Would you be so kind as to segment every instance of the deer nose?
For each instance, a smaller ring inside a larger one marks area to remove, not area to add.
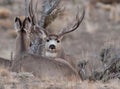
[[[51,49],[55,49],[56,48],[55,45],[53,45],[53,44],[48,47]]]

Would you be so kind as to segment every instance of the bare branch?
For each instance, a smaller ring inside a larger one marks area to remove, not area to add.
[[[28,15],[28,0],[25,0],[25,17],[29,16]]]
[[[46,17],[44,25],[44,29],[45,28],[50,24],[59,16],[63,14],[64,10],[64,9],[59,8],[55,10],[50,14],[50,15]]]
[[[76,19],[73,25],[71,25],[73,26],[69,28],[71,29],[65,28],[62,30],[61,31],[59,34],[59,37],[63,36],[65,34],[75,31],[79,26],[83,20],[85,15],[85,9],[83,9],[83,12],[81,17],[79,17],[79,10],[78,13],[76,15]],[[68,27],[69,27],[69,26],[68,25]]]
[[[48,16],[49,16],[58,5],[60,2],[60,0],[46,0],[43,5],[43,8],[41,17],[39,21],[39,24],[40,26],[45,28],[44,23],[45,25],[45,21],[47,17]]]

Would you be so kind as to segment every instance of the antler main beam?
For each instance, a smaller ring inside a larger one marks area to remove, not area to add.
[[[73,24],[71,28],[70,26],[70,29],[66,28],[65,27],[59,35],[59,37],[60,37],[65,34],[69,33],[76,30],[79,26],[83,20],[85,15],[85,9],[83,9],[83,12],[81,17],[79,17],[79,10],[78,8],[78,13],[76,15],[76,20]],[[68,27],[69,27],[69,26],[68,25]]]
[[[33,9],[33,0],[31,0],[29,4],[29,15],[32,21],[32,23],[33,25],[38,24],[37,19],[37,2],[38,2],[37,0],[36,5]]]

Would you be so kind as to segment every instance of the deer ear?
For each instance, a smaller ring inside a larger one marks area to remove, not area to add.
[[[29,17],[26,17],[24,21],[23,22],[23,27],[26,29],[24,30],[29,30],[31,26],[31,21]]]
[[[22,24],[20,18],[16,17],[15,19],[15,23],[14,26],[16,31],[20,31]]]

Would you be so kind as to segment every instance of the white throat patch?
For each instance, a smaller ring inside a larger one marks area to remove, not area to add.
[[[57,55],[57,53],[52,53],[47,51],[45,54],[46,57],[56,57]]]

